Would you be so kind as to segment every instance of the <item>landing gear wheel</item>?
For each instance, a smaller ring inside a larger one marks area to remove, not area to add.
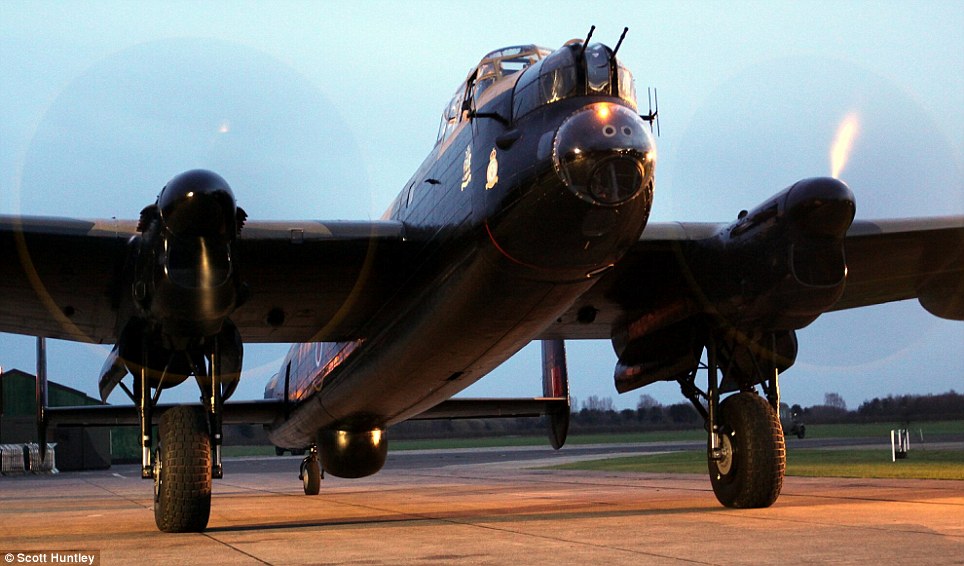
[[[307,495],[316,495],[320,494],[321,475],[320,460],[316,457],[309,456],[302,462],[300,479],[302,479],[304,486],[304,493]]]
[[[709,472],[713,490],[718,500],[726,507],[739,508],[759,508],[771,506],[776,500],[781,490],[785,469],[785,450],[784,437],[778,415],[765,399],[752,392],[743,392],[726,398],[720,405],[720,440],[722,459],[718,460],[709,459]]]
[[[212,473],[211,450],[207,416],[201,407],[178,406],[168,410],[162,415],[159,428],[160,438],[154,468],[155,488],[154,509],[156,526],[163,532],[199,532],[205,530],[210,514]]]

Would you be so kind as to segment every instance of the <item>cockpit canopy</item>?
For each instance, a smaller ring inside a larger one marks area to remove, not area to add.
[[[438,136],[438,141],[445,140],[458,125],[463,104],[467,97],[477,103],[486,90],[501,79],[522,71],[551,53],[551,50],[533,45],[522,45],[503,48],[489,53],[485,55],[466,81],[461,84],[444,110]]]
[[[515,82],[511,119],[515,120],[541,106],[579,95],[606,95],[621,98],[636,110],[637,105],[633,75],[614,57],[611,48],[599,43],[591,44],[584,49],[581,40],[572,40],[556,51],[534,45],[527,45],[507,47],[488,53],[456,91],[443,112],[437,140],[438,144],[448,138],[462,120],[467,100],[471,101],[471,107],[476,108],[484,104],[483,94],[505,78],[522,73]],[[509,81],[506,87],[493,90],[500,92],[512,87]]]
[[[486,55],[478,65],[474,81],[473,98],[477,100],[486,89],[501,78],[524,70],[550,54],[551,50],[532,45],[509,47],[494,51]]]

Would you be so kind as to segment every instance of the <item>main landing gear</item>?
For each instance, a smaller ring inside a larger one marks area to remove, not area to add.
[[[219,339],[215,339],[203,358],[196,363],[186,351],[173,352],[172,356],[184,355],[197,379],[201,392],[202,405],[179,405],[166,410],[160,417],[159,436],[156,453],[152,453],[153,421],[152,416],[157,404],[166,374],[167,368],[155,384],[149,380],[146,361],[135,379],[133,393],[124,388],[138,405],[142,454],[142,478],[154,480],[154,513],[157,527],[163,532],[199,532],[206,528],[210,514],[212,486],[212,478],[222,478],[221,452],[224,391],[222,387]]]
[[[712,338],[707,346],[707,391],[699,390],[695,384],[695,371],[686,379],[680,381],[682,392],[704,417],[709,435],[707,453],[709,474],[714,493],[721,504],[734,508],[759,508],[771,506],[780,494],[785,470],[785,447],[782,429],[778,414],[779,402],[778,374],[774,366],[765,369],[753,378],[733,379],[739,386],[740,391],[721,400],[718,376],[718,352],[716,343]],[[758,382],[767,397],[760,396],[755,389]],[[767,364],[761,362],[756,366],[758,370]]]

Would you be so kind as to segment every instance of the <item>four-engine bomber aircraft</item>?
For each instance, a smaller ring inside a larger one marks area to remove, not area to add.
[[[38,336],[38,419],[42,439],[49,424],[140,425],[143,477],[154,479],[156,525],[165,532],[202,531],[208,523],[212,479],[221,477],[221,432],[224,422],[264,423],[276,447],[309,452],[300,469],[306,494],[317,494],[324,471],[344,478],[375,474],[385,462],[389,428],[405,419],[548,415],[550,443],[560,448],[568,430],[569,398],[563,339],[611,339],[618,357],[615,386],[622,393],[662,380],[675,381],[707,423],[709,476],[718,501],[729,507],[769,507],[780,494],[786,462],[779,413],[778,375],[795,363],[796,332],[825,312],[913,298],[938,317],[964,321],[964,217],[854,222],[855,198],[845,183],[829,177],[800,180],[729,224],[647,223],[654,196],[656,150],[650,129],[656,113],[639,114],[632,75],[612,49],[589,38],[552,51],[529,44],[492,51],[472,70],[444,109],[436,145],[379,222],[249,222],[224,178],[199,169],[174,176],[136,222],[0,216],[0,331]],[[114,345],[99,379],[103,399],[119,384],[137,407],[45,408],[45,337]],[[450,399],[533,340],[543,341],[543,397],[527,399]],[[239,383],[243,342],[296,342],[265,391],[265,401],[226,402]],[[201,391],[201,405],[161,406],[159,393],[194,376]],[[154,420],[160,424],[157,443],[151,436]]]

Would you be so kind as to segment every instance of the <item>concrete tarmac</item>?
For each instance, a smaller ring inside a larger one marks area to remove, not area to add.
[[[372,477],[356,480],[325,478],[320,496],[306,497],[297,478],[298,458],[226,459],[226,479],[215,480],[211,519],[206,533],[170,535],[157,532],[153,519],[151,482],[139,479],[134,466],[45,477],[0,477],[0,558],[30,550],[96,551],[98,565],[165,564],[679,564],[964,564],[964,481],[821,479],[787,477],[779,502],[769,509],[731,510],[717,504],[706,476],[575,472],[537,469],[566,459],[599,457],[591,454],[532,456],[531,450],[490,450],[475,462],[456,457],[434,457],[432,453],[393,453],[385,470]]]

